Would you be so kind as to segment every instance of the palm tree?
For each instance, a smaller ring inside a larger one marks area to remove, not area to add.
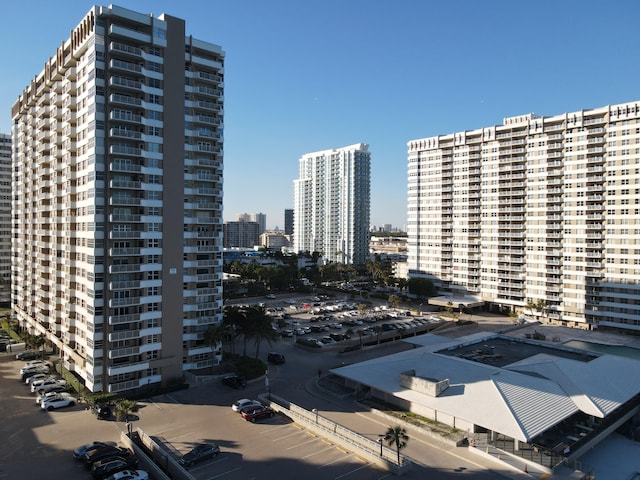
[[[259,356],[261,341],[266,340],[270,346],[272,341],[276,340],[277,334],[272,325],[272,320],[270,316],[266,315],[264,308],[261,307],[257,308],[251,308],[247,310],[245,315],[249,330],[244,333],[255,339],[256,353],[256,360]]]
[[[222,323],[218,325],[210,325],[206,332],[204,334],[204,342],[212,348],[212,353],[215,352],[216,348],[221,345],[227,334],[225,327]]]
[[[397,452],[397,462],[400,466],[400,450],[406,446],[409,439],[405,428],[401,427],[400,424],[389,428],[385,434],[384,439],[390,447],[391,446],[395,445]]]
[[[122,399],[115,405],[115,413],[117,420],[124,421],[128,420],[130,415],[138,410],[138,406],[135,400]]]

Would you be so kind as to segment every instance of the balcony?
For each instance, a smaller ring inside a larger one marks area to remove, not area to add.
[[[118,42],[110,42],[109,47],[110,51],[128,55],[136,57],[141,57],[142,51],[140,48]]]
[[[116,76],[112,76],[109,80],[110,86],[114,87],[118,87],[129,88],[138,91],[142,89],[142,83],[128,78]]]
[[[139,74],[143,71],[141,65],[140,65],[125,61],[116,59],[112,59],[110,62],[110,68],[113,70],[121,70],[135,73]]]

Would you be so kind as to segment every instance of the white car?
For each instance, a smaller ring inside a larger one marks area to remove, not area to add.
[[[46,401],[59,396],[70,396],[72,395],[68,392],[48,392],[38,396],[36,399],[36,403],[39,407],[40,406]]]
[[[21,368],[19,372],[21,376],[31,372],[43,373],[47,373],[50,371],[50,367],[48,365],[44,364],[37,364],[35,365],[25,366]]]
[[[36,359],[28,361],[23,365],[23,368],[27,368],[39,365],[45,365],[49,367],[51,366],[50,362],[45,360],[39,359]]]
[[[37,381],[39,381],[45,379],[54,378],[54,377],[48,374],[44,373],[39,373],[25,379],[25,384],[30,385]]]
[[[260,406],[262,405],[259,401],[244,398],[237,401],[232,404],[232,411],[237,412],[238,412],[247,407],[254,406]]]
[[[149,475],[147,471],[141,470],[122,470],[124,471],[117,472],[107,477],[105,480],[149,480]]]
[[[40,405],[43,410],[51,411],[59,408],[70,407],[76,405],[76,401],[74,397],[70,396],[56,396],[45,401]]]
[[[46,380],[36,381],[31,384],[31,392],[33,393],[37,392],[41,393],[50,391],[54,388],[56,388],[62,385],[66,385],[66,381],[62,380],[52,379],[48,379]]]

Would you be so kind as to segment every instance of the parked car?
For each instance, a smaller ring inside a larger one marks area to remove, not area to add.
[[[30,372],[27,374],[23,374],[24,382],[28,385],[30,385],[37,381],[44,380],[42,379],[56,378],[46,373],[36,373]]]
[[[281,331],[281,336],[284,337],[293,337],[294,333],[293,330],[287,329]]]
[[[37,365],[45,365],[49,366],[51,365],[49,361],[47,361],[40,359],[36,359],[28,361],[23,365],[23,368],[31,367]]]
[[[141,470],[122,470],[124,471],[117,472],[105,478],[105,480],[149,480],[149,475],[147,471]]]
[[[21,368],[19,372],[21,376],[31,372],[44,373],[49,373],[50,369],[49,365],[43,364],[35,364],[33,365],[25,366]]]
[[[33,381],[44,378],[49,377],[49,367],[35,367],[23,372],[21,375],[21,379],[26,383],[30,383]]]
[[[36,399],[36,403],[39,407],[40,406],[45,402],[53,398],[61,396],[65,396],[70,397],[72,393],[66,392],[49,392],[39,395]]]
[[[108,405],[95,404],[93,410],[96,415],[98,419],[107,419],[111,417],[112,415],[112,410],[110,406]]]
[[[41,354],[42,353],[36,350],[25,350],[27,351],[20,352],[16,354],[16,359],[19,360],[30,360],[37,359]]]
[[[52,379],[54,380],[46,380],[41,383],[37,382],[36,381],[36,385],[31,385],[32,392],[37,392],[41,394],[56,390],[59,391],[60,387],[66,387],[66,381],[64,380]]]
[[[83,460],[86,453],[93,450],[100,448],[109,446],[114,448],[117,444],[114,442],[106,441],[108,442],[98,441],[93,441],[93,442],[85,444],[81,446],[74,449],[73,454],[74,459],[79,460]]]
[[[93,464],[97,462],[105,459],[111,457],[119,457],[126,458],[133,455],[131,451],[126,448],[123,448],[115,446],[105,446],[99,448],[88,451],[84,456],[84,463],[87,468],[92,468]]]
[[[323,344],[327,345],[331,344],[335,344],[336,342],[334,339],[329,336],[325,336],[319,339]]]
[[[184,455],[178,460],[180,464],[186,467],[190,467],[199,462],[212,458],[216,456],[221,452],[218,446],[214,444],[199,444],[190,451]]]
[[[231,387],[235,389],[246,388],[246,379],[242,376],[231,374],[232,375],[227,375],[223,377],[222,382],[226,385]]]
[[[244,398],[239,400],[238,400],[232,404],[232,411],[237,412],[239,412],[245,408],[253,406],[258,406],[263,405],[258,401],[245,398]]]
[[[104,478],[117,472],[129,469],[135,469],[138,464],[138,460],[133,455],[128,457],[110,457],[93,464],[91,471],[92,477],[97,480],[103,480]]]
[[[262,418],[271,417],[275,414],[274,410],[267,406],[261,406],[254,407],[248,407],[241,410],[241,415],[245,420],[253,422],[257,420]]]
[[[267,356],[268,363],[275,364],[284,364],[285,362],[285,356],[282,354],[275,352],[269,352]]]
[[[43,410],[50,411],[61,408],[70,407],[75,406],[76,402],[75,398],[71,396],[55,396],[41,403],[41,407]]]

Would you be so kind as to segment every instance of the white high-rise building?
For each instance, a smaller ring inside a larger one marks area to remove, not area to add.
[[[294,181],[294,251],[299,252],[320,252],[324,262],[334,262],[352,264],[363,264],[369,259],[370,178],[370,154],[368,145],[360,143],[345,147],[305,154],[299,159],[299,178]]]
[[[11,167],[12,149],[11,136],[7,134],[0,134],[0,304],[8,304],[10,300],[11,268],[11,189]]]
[[[113,7],[93,7],[21,94],[12,109],[14,153],[13,166],[12,305],[20,324],[34,334],[43,334],[61,356],[63,366],[79,375],[90,391],[121,392],[182,381],[184,371],[220,363],[220,347],[206,344],[205,331],[222,320],[222,153],[224,53],[219,46],[187,36],[183,20],[163,14],[157,17]]]
[[[408,265],[410,277],[431,278],[441,294],[454,296],[472,295],[495,306],[513,311],[528,311],[535,304],[543,317],[554,323],[585,328],[608,327],[640,331],[640,101],[546,117],[531,114],[505,119],[502,125],[415,140],[408,142],[408,230],[409,244]]]

